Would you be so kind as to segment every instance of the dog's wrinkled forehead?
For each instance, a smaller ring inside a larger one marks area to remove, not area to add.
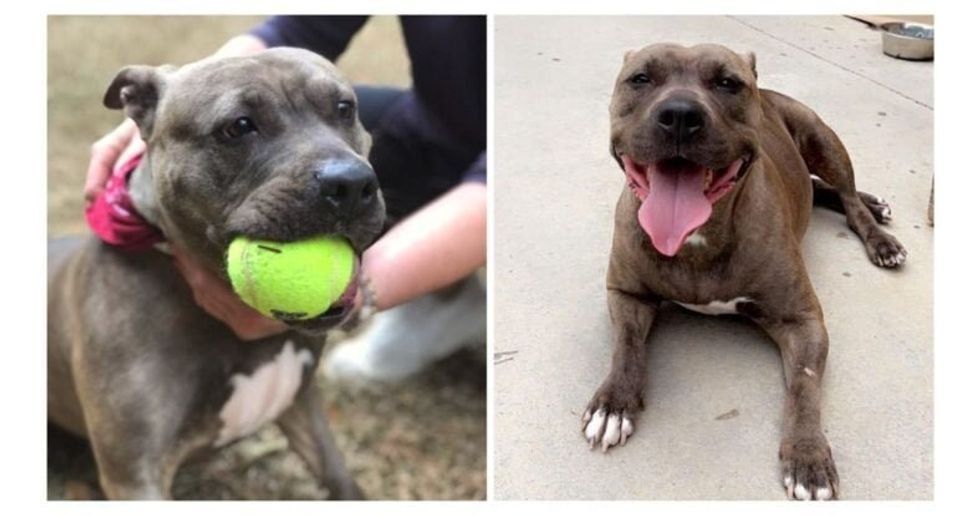
[[[198,126],[207,126],[209,119],[226,117],[244,109],[303,110],[314,112],[329,112],[338,100],[354,100],[353,88],[334,65],[320,56],[304,50],[283,48],[270,50],[252,56],[218,59],[208,59],[184,66],[170,74],[158,112],[161,122],[179,123],[183,121],[196,120]]]
[[[724,46],[715,44],[701,44],[688,47],[670,43],[661,43],[647,46],[637,50],[627,52],[624,57],[621,78],[627,78],[638,73],[648,73],[651,79],[658,84],[674,82],[705,80],[722,75],[728,75],[736,77],[747,84],[754,84],[756,76],[754,53],[739,54]]]

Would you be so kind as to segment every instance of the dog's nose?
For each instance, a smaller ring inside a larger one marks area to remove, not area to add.
[[[328,160],[313,172],[319,189],[319,193],[326,203],[340,214],[350,214],[362,207],[370,204],[374,199],[378,190],[378,182],[373,170],[368,164],[359,159]]]
[[[684,142],[704,127],[705,123],[705,113],[699,105],[692,101],[676,99],[665,102],[657,111],[656,116],[657,125],[664,131],[675,138],[679,143]]]

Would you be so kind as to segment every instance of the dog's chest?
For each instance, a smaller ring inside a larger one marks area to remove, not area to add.
[[[287,340],[282,349],[273,359],[259,366],[249,374],[236,373],[230,378],[231,394],[219,412],[221,427],[214,445],[221,446],[255,432],[264,425],[276,419],[293,403],[295,396],[301,385],[305,368],[314,365],[314,356],[308,349],[302,348],[297,349],[292,341]]]
[[[708,315],[724,315],[739,314],[739,304],[743,304],[752,303],[748,297],[736,297],[728,301],[716,300],[702,304],[693,304],[675,301],[675,303],[689,310]]]

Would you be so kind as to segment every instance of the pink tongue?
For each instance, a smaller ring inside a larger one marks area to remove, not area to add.
[[[662,170],[652,164],[648,168],[649,195],[644,199],[638,212],[638,218],[642,227],[650,236],[653,244],[658,251],[667,256],[674,256],[679,250],[688,236],[707,221],[712,211],[712,205],[704,194],[704,169]]]

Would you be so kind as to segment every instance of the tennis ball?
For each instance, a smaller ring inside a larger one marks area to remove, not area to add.
[[[329,236],[318,236],[304,240],[288,243],[251,240],[245,237],[234,238],[227,251],[227,270],[234,290],[244,302],[266,316],[286,321],[311,319],[323,313],[344,294],[354,272],[354,250],[346,239]]]

